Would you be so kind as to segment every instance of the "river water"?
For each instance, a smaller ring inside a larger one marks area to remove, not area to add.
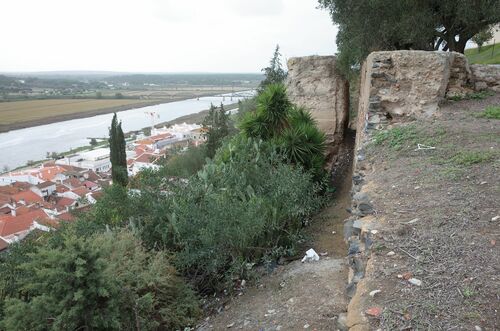
[[[55,152],[59,153],[69,151],[70,149],[88,145],[89,141],[88,137],[107,137],[113,113],[90,117],[71,120],[0,133],[0,172],[6,166],[10,169],[24,165],[30,160],[40,160],[45,158],[47,152]],[[169,121],[182,116],[196,113],[209,108],[211,104],[218,105],[222,103],[226,105],[236,102],[243,98],[233,97],[232,101],[228,94],[180,101],[139,108],[118,112],[118,117],[122,122],[124,132],[138,130],[151,125],[151,116],[145,112],[154,112],[160,117],[155,119],[156,123]],[[246,95],[252,94],[246,91]]]

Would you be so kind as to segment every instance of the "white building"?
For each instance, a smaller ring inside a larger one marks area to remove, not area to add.
[[[92,150],[67,156],[67,157],[56,161],[56,164],[60,164],[74,166],[95,171],[96,172],[105,172],[111,170],[110,152],[109,148],[101,148]]]

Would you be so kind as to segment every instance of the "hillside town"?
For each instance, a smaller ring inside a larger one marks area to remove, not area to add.
[[[10,172],[0,175],[0,251],[6,249],[10,244],[20,241],[33,231],[50,231],[57,228],[61,222],[69,222],[75,219],[74,212],[83,211],[91,205],[96,203],[102,195],[105,188],[112,184],[110,152],[108,147],[103,147],[68,155],[63,158],[42,163],[39,166]],[[147,169],[158,169],[162,159],[175,152],[184,150],[190,146],[197,146],[206,140],[201,125],[183,123],[159,129],[153,128],[150,136],[142,135],[127,143],[127,168],[129,176],[134,176],[142,170]]]

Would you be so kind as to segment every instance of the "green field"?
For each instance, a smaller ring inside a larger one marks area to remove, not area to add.
[[[468,49],[464,52],[471,64],[500,64],[500,43],[498,43],[493,45],[483,46],[480,53],[477,48]]]

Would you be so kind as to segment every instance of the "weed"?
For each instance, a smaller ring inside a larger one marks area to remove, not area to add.
[[[456,166],[469,166],[471,165],[489,161],[493,158],[494,154],[490,152],[482,151],[460,151],[450,158],[447,162]]]
[[[381,131],[377,132],[374,137],[374,144],[379,145],[386,144],[393,149],[400,150],[403,146],[403,145],[415,140],[417,137],[417,131],[415,125],[407,125],[409,126],[396,127],[389,130]]]
[[[476,294],[474,290],[470,288],[466,287],[462,290],[462,295],[466,298],[470,298],[474,296]]]
[[[448,178],[452,180],[456,180],[462,177],[464,172],[464,170],[460,168],[456,167],[447,167],[439,171],[440,175],[441,175],[446,178]]]
[[[500,106],[489,106],[481,113],[476,116],[490,119],[500,119]]]
[[[408,125],[406,126],[397,127],[387,130],[377,132],[374,136],[374,145],[380,145],[385,144],[395,150],[401,150],[403,147],[415,145],[419,143],[424,145],[435,146],[439,143],[446,134],[446,130],[442,127],[437,128],[431,132],[425,132],[413,125]]]
[[[463,95],[455,95],[448,98],[448,99],[453,101],[468,100],[481,100],[493,95],[494,95],[494,93],[490,91],[485,90],[485,91],[470,93]]]

